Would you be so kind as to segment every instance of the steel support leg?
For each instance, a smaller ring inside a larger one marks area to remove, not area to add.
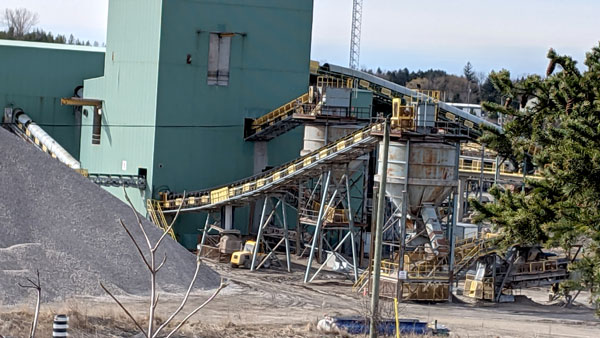
[[[269,200],[269,197],[267,196],[264,201],[258,230],[257,239],[254,248],[252,258],[251,267],[251,271],[254,271],[255,263],[256,263],[256,259],[259,248],[259,239],[262,234],[262,230],[265,219],[267,204]]]
[[[296,248],[295,253],[297,256],[301,256],[303,243],[303,228],[300,221],[302,211],[301,210],[303,203],[304,197],[304,193],[303,184],[301,181],[298,186],[298,202],[296,222]]]
[[[287,272],[291,272],[290,250],[289,244],[287,219],[286,210],[286,203],[281,199],[279,200],[282,202],[282,208],[283,226],[284,230],[285,246],[286,252]]]
[[[317,222],[314,233],[313,238],[306,269],[304,279],[304,283],[307,283],[313,258],[314,258],[314,250],[318,243],[318,239],[320,233],[321,227],[322,222],[324,214],[325,203],[327,195],[326,193],[328,189],[329,183],[331,176],[331,171],[328,171],[326,179],[322,191],[322,195]]]
[[[500,171],[500,157],[498,156],[496,156],[495,163],[494,185],[498,184]]]
[[[321,264],[315,273],[311,278],[309,282],[311,282],[315,279],[318,274],[331,258],[331,257],[335,256],[335,254],[339,249],[343,243],[347,240],[349,236],[353,232],[348,232],[343,238],[336,246],[336,247],[332,249],[332,255],[328,256],[325,261]]]
[[[485,158],[485,146],[486,145],[482,144],[481,155],[481,166],[480,170],[479,187],[479,203],[482,203],[483,197],[483,193],[484,175],[484,170],[485,162],[484,164]]]
[[[354,281],[356,282],[358,279],[358,263],[356,250],[355,235],[355,231],[354,220],[351,203],[351,194],[349,182],[349,175],[348,168],[346,165],[345,181],[347,202],[347,206],[346,206],[348,217],[350,233],[351,243],[352,256],[353,260],[353,265]]]
[[[400,239],[398,256],[398,267],[396,291],[396,297],[400,303],[403,299],[404,279],[400,280],[400,271],[404,271],[404,257],[406,250],[406,226],[408,211],[408,206],[407,202],[408,196],[408,185],[410,173],[409,172],[410,153],[411,149],[410,144],[410,140],[407,140],[406,145],[406,151],[405,166],[406,164],[404,187],[402,193],[402,205],[400,224]]]
[[[257,237],[253,254],[253,259],[251,267],[251,271],[257,270],[262,264],[255,268],[255,255],[259,249],[264,231],[266,226],[271,220],[275,214],[278,207],[281,203],[281,200],[279,200],[278,203],[273,206],[266,220],[260,225],[259,230]],[[268,244],[265,243],[265,249],[268,249]],[[269,198],[268,200],[271,205],[272,203]],[[261,263],[265,261],[265,259],[263,259]]]
[[[457,214],[458,194],[456,192],[453,197],[453,210],[451,224],[449,231],[450,248],[449,267],[449,280],[448,301],[452,303],[453,291],[454,274],[455,256],[455,234],[458,215]]]

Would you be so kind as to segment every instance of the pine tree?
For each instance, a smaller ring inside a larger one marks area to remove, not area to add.
[[[474,82],[475,80],[475,75],[472,64],[470,62],[466,62],[468,63],[464,66],[463,71],[465,78],[470,82]]]
[[[512,120],[505,124],[502,134],[492,129],[486,131],[480,141],[497,150],[500,155],[518,162],[528,159],[539,169],[543,179],[526,179],[527,188],[522,192],[503,191],[497,186],[491,190],[496,203],[485,205],[470,201],[477,211],[476,221],[488,220],[503,230],[505,245],[518,243],[528,245],[542,243],[549,247],[561,247],[568,251],[576,244],[583,244],[583,258],[569,267],[579,272],[576,279],[562,284],[563,288],[573,290],[590,289],[592,294],[591,300],[600,316],[600,53],[600,45],[587,53],[585,63],[588,69],[581,73],[573,59],[567,56],[561,56],[551,49],[548,54],[549,62],[546,79],[534,74],[521,81],[512,82],[508,70],[490,74],[491,80],[504,97],[519,103],[520,107],[489,102],[483,104],[487,111],[511,116]]]

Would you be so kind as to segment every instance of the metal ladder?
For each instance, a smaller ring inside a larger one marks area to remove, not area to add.
[[[170,229],[163,212],[158,201],[154,201],[150,199],[147,199],[147,210],[153,223],[157,226],[164,231],[169,230],[168,233],[175,241],[176,239],[175,233],[172,228]]]

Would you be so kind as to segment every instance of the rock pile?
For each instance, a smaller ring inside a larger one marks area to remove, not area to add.
[[[139,242],[143,244],[143,237],[129,206],[75,172],[4,129],[0,129],[0,304],[14,304],[26,301],[33,295],[16,285],[27,277],[34,277],[36,268],[40,271],[44,301],[64,300],[77,296],[92,296],[105,295],[99,286],[100,281],[118,294],[142,295],[149,291],[149,273],[143,264],[136,250],[117,220],[122,219]],[[165,238],[157,256],[160,260],[165,252],[169,259],[157,276],[159,290],[165,292],[180,292],[188,285],[195,268],[195,256],[170,238]],[[203,266],[196,281],[196,289],[210,289],[219,285],[219,276],[208,267]],[[142,218],[144,226],[152,239],[156,240],[163,233],[150,222]]]

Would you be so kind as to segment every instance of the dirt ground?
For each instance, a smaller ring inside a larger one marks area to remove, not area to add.
[[[339,274],[327,273],[319,275],[319,280],[310,284],[303,284],[304,266],[294,265],[292,274],[274,269],[252,272],[241,269],[231,269],[227,264],[206,263],[229,280],[229,286],[211,303],[192,319],[182,332],[181,337],[321,337],[325,335],[315,330],[317,321],[325,315],[365,315],[369,298],[352,292],[350,280]],[[435,320],[451,329],[451,336],[458,337],[599,337],[600,323],[586,305],[586,295],[580,295],[575,307],[568,309],[549,303],[546,288],[522,290],[517,302],[500,304],[464,302],[431,304],[407,303],[400,305],[401,316],[431,322]],[[135,333],[130,324],[115,305],[105,298],[79,299],[59,304],[44,304],[39,336],[49,336],[51,314],[62,311],[71,314],[72,336],[85,337],[133,337]],[[0,307],[0,334],[17,337],[26,336],[30,319],[29,310],[22,307]],[[158,311],[159,317],[163,319],[178,306],[181,295],[162,295]],[[146,304],[141,298],[127,298],[124,303],[140,318],[146,309]],[[203,292],[192,295],[189,306],[200,304],[210,293]],[[385,303],[382,306],[384,314],[393,315],[392,307]],[[458,297],[464,301],[469,299]]]

